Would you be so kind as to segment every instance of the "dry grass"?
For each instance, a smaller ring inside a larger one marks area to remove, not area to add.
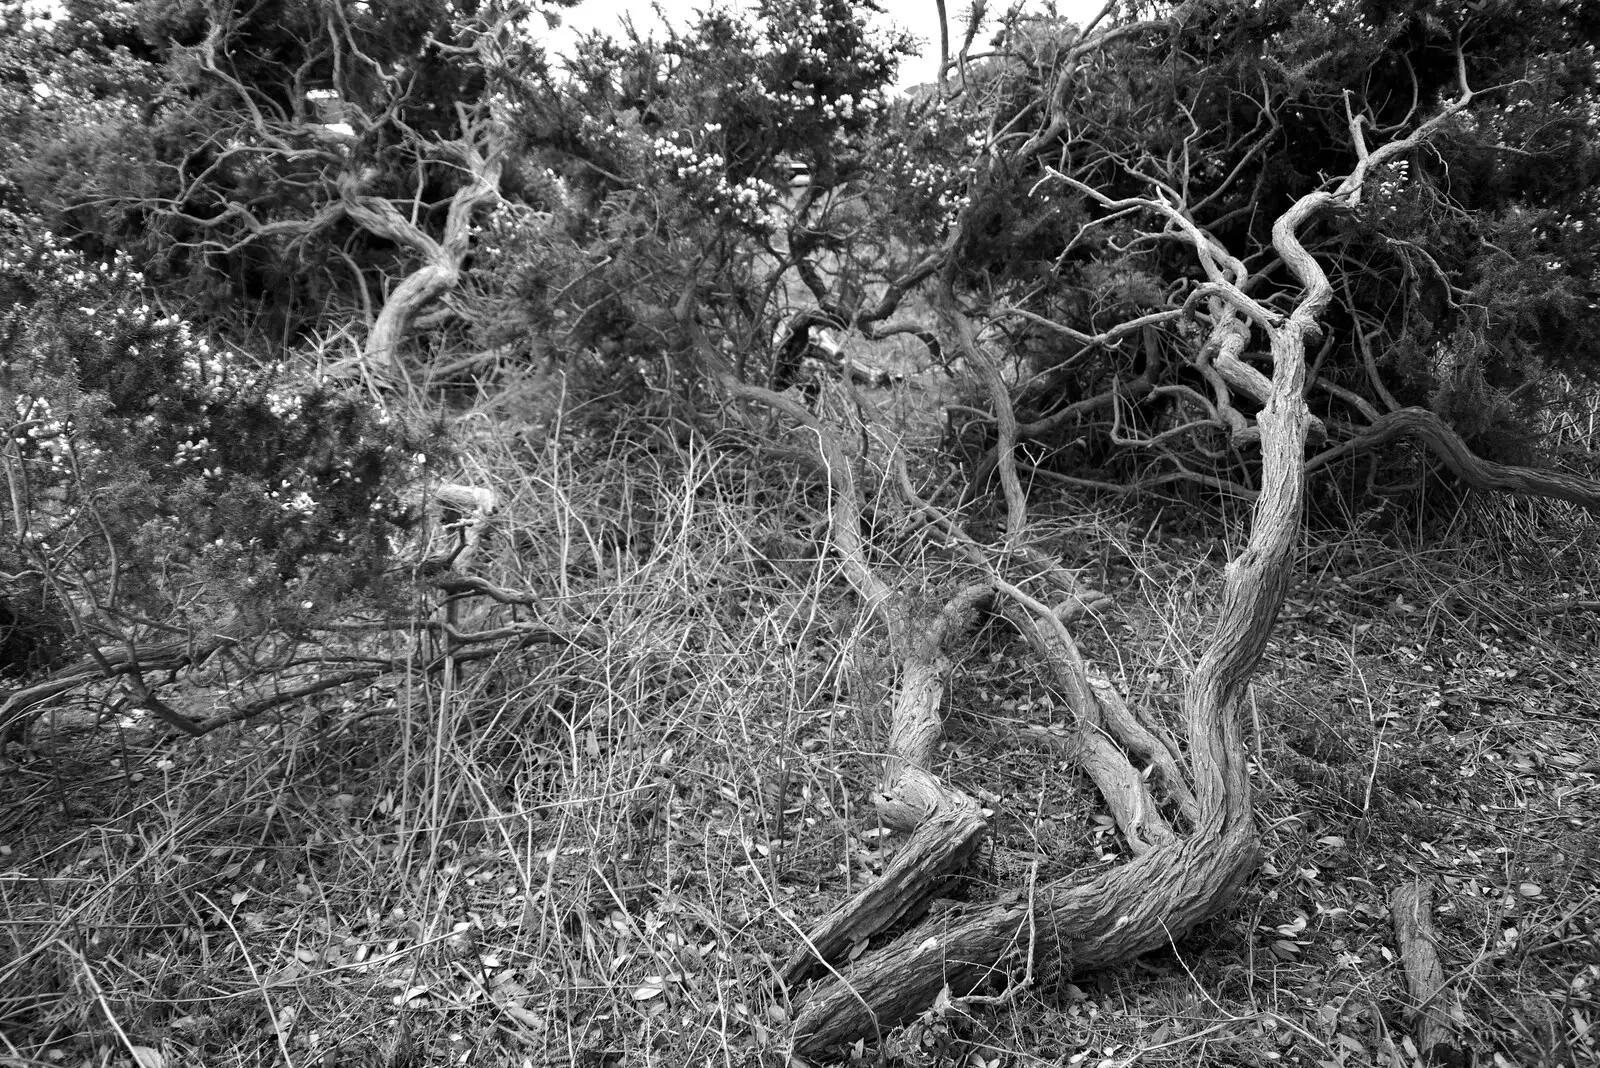
[[[775,974],[805,927],[879,870],[888,841],[861,802],[875,777],[890,668],[824,543],[824,484],[781,450],[737,436],[680,447],[638,425],[613,437],[582,428],[582,410],[552,410],[524,397],[507,404],[551,436],[504,434],[505,404],[464,452],[464,479],[497,488],[506,502],[486,576],[540,596],[537,610],[463,602],[456,623],[477,630],[528,618],[601,636],[595,644],[514,649],[450,675],[412,677],[195,743],[151,743],[145,731],[60,735],[0,777],[0,1065],[782,1065],[789,1001]],[[1251,740],[1268,863],[1235,908],[1166,954],[1036,991],[975,1019],[940,1010],[862,1050],[861,1061],[914,1065],[1408,1065],[1406,996],[1386,916],[1387,891],[1416,870],[1434,877],[1446,958],[1468,1038],[1486,1065],[1600,1064],[1600,947],[1592,919],[1600,909],[1600,731],[1586,671],[1595,656],[1591,614],[1555,608],[1596,594],[1594,533],[1579,518],[1545,506],[1475,501],[1423,542],[1398,529],[1311,545],[1256,693]],[[1040,525],[1042,543],[1115,597],[1116,608],[1084,629],[1084,647],[1139,704],[1171,711],[1206,636],[1205,612],[1241,517],[1077,501]],[[1039,857],[1044,876],[1117,864],[1120,846],[1090,787],[1046,742],[1060,706],[1023,644],[991,626],[952,679],[944,775],[986,800],[999,840]],[[900,523],[888,498],[877,502],[879,562],[922,596],[961,581],[955,567]],[[846,424],[868,403],[917,441],[916,401],[903,393],[832,397],[829,412]],[[1018,889],[975,879],[972,899]]]

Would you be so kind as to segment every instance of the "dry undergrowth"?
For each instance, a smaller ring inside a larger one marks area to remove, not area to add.
[[[881,645],[822,543],[825,481],[789,454],[736,435],[683,445],[641,430],[602,440],[567,423],[543,446],[501,436],[472,446],[464,477],[497,487],[507,502],[486,574],[502,585],[539,593],[538,619],[599,641],[516,650],[450,677],[415,677],[198,741],[154,743],[143,725],[36,733],[35,750],[0,773],[0,1065],[712,1065],[783,1064],[788,1001],[776,973],[805,928],[877,871],[891,848],[861,800],[875,778],[888,676]],[[942,1005],[858,1057],[914,1065],[1409,1065],[1407,999],[1384,903],[1402,877],[1430,875],[1463,1030],[1484,1065],[1600,1064],[1600,800],[1600,723],[1592,690],[1595,609],[1562,606],[1600,597],[1593,532],[1559,508],[1476,500],[1423,540],[1385,517],[1365,517],[1357,535],[1312,539],[1255,694],[1254,777],[1268,863],[1231,911],[1168,952],[968,1016]],[[963,892],[970,899],[1026,891],[1026,880],[1117,863],[1120,844],[1093,791],[1051,743],[1059,705],[1014,634],[990,624],[951,681],[944,775],[986,802],[996,839],[1037,870],[976,870]],[[1135,703],[1171,708],[1239,517],[1071,500],[1042,526],[1050,549],[1116,601],[1082,636]],[[874,513],[882,563],[961,581],[884,502]],[[478,630],[530,613],[475,601],[464,606],[457,625]]]

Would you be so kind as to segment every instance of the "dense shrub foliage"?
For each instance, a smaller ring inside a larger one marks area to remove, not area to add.
[[[298,626],[348,610],[353,595],[371,593],[392,567],[392,536],[415,519],[411,486],[426,471],[427,445],[370,407],[213,344],[157,305],[125,255],[97,264],[63,245],[31,219],[0,212],[0,403],[5,416],[6,537],[0,548],[13,616],[28,617],[45,597],[58,608],[71,603],[82,638],[107,641],[138,619],[203,626],[230,620],[249,629]]]
[[[69,0],[52,20],[33,17],[21,2],[0,5],[9,40],[0,41],[0,142],[9,154],[4,166],[32,209],[74,247],[98,258],[125,251],[168,296],[185,301],[192,320],[251,344],[302,341],[359,316],[412,265],[411,251],[340,213],[344,176],[363,194],[407,203],[410,222],[435,239],[443,228],[449,197],[465,180],[448,147],[474,122],[495,78],[518,77],[543,61],[527,32],[510,37],[521,45],[494,71],[465,54],[492,19],[514,16],[530,28],[544,23],[532,10],[415,0],[377,5],[349,5],[310,0],[204,5],[175,0],[135,4],[104,0]]]
[[[1121,429],[1109,417],[1061,427],[1061,441],[1099,441],[1101,456],[1131,457],[1139,471],[1168,451],[1209,463],[1232,447],[1224,427],[1199,399],[1214,392],[1185,321],[1176,317],[1114,344],[1083,344],[1123,321],[1178,308],[1204,277],[1201,265],[1168,218],[1133,205],[1141,197],[1167,202],[1245,261],[1252,297],[1281,312],[1300,288],[1273,250],[1271,225],[1293,201],[1352,169],[1364,151],[1402,135],[1471,86],[1473,101],[1427,145],[1380,170],[1360,200],[1327,214],[1303,237],[1334,280],[1335,298],[1310,400],[1333,434],[1401,405],[1429,407],[1486,456],[1528,461],[1550,370],[1591,377],[1596,366],[1596,137],[1600,108],[1593,4],[1329,5],[1286,1],[1259,5],[1189,3],[1174,17],[1161,5],[1138,5],[1151,22],[1128,25],[1114,42],[1067,62],[1078,29],[1063,20],[1018,17],[1004,29],[1002,54],[973,65],[965,96],[939,113],[947,127],[928,146],[940,148],[933,203],[963,205],[954,269],[966,304],[1007,336],[1013,356],[1044,377],[1021,399],[1024,418],[1043,416],[1073,401],[1139,382],[1197,394],[1191,401],[1120,405]],[[1196,419],[1218,424],[1185,448],[1110,448],[1113,439],[1147,441]],[[1231,453],[1221,466],[1239,473],[1250,464],[1248,449]]]
[[[447,382],[472,388],[509,368],[566,366],[594,397],[716,401],[699,390],[708,352],[745,380],[783,386],[805,322],[873,335],[892,326],[937,344],[931,316],[900,315],[940,282],[1013,380],[1024,426],[1094,398],[1110,398],[1029,441],[1035,462],[1124,484],[1203,468],[1237,488],[1253,484],[1255,396],[1221,387],[1203,349],[1202,264],[1149,201],[1160,199],[1248,264],[1252,299],[1281,312],[1299,287],[1272,247],[1271,223],[1292,203],[1473,86],[1474,100],[1421,149],[1382,168],[1359,199],[1323,214],[1303,237],[1336,286],[1309,397],[1329,445],[1355,438],[1396,407],[1428,408],[1484,456],[1533,461],[1550,371],[1589,376],[1597,355],[1596,74],[1592,4],[1349,5],[1295,1],[1120,5],[1111,36],[1083,51],[1081,28],[1057,16],[1014,12],[972,41],[941,87],[891,90],[909,40],[871,27],[872,7],[829,0],[774,0],[746,13],[713,8],[656,37],[591,35],[559,66],[543,55],[536,10],[432,2],[350,8],[309,0],[250,6],[72,0],[67,18],[44,22],[7,3],[0,104],[14,206],[42,217],[55,237],[98,263],[125,253],[207,334],[245,339],[256,350],[368,322],[425,262],[468,175],[493,174],[497,193],[472,208],[470,235],[412,334]],[[357,202],[393,211],[388,229],[359,216]]]
[[[660,40],[593,36],[578,44],[568,77],[547,72],[514,88],[514,116],[522,155],[517,196],[489,226],[478,278],[485,320],[503,328],[488,342],[563,352],[595,351],[618,372],[668,380],[688,369],[672,313],[686,292],[695,296],[699,323],[749,376],[765,375],[773,337],[791,312],[792,293],[833,300],[853,285],[863,263],[876,265],[878,232],[855,224],[844,198],[875,173],[885,143],[891,140],[889,89],[908,40],[867,28],[871,8],[825,0],[764,4],[753,18],[725,10],[705,12]],[[824,255],[829,259],[826,278],[815,267]],[[808,184],[790,184],[798,172]]]

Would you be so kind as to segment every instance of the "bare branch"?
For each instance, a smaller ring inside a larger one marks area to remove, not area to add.
[[[1027,504],[1016,470],[1017,423],[1009,392],[998,367],[978,343],[970,322],[957,305],[947,280],[940,288],[937,310],[948,331],[954,334],[962,356],[977,369],[988,391],[998,425],[999,439],[995,447],[1002,486],[1007,504],[1006,536],[1009,543],[1019,543],[1026,528]]]
[[[1353,453],[1375,449],[1399,437],[1408,436],[1421,440],[1454,474],[1476,489],[1562,500],[1592,509],[1600,506],[1600,481],[1563,472],[1501,464],[1475,456],[1458,434],[1433,412],[1417,407],[1406,407],[1384,415],[1364,432],[1321,453],[1306,462],[1306,470],[1310,473]]]
[[[1000,583],[998,587],[1020,611],[1009,610],[1005,613],[1034,646],[1051,670],[1075,719],[1076,730],[1075,747],[1079,761],[1095,783],[1135,856],[1143,855],[1158,845],[1170,844],[1177,839],[1141,773],[1132,764],[1107,725],[1100,696],[1101,687],[1094,684],[1075,642],[1054,612],[1012,584]],[[1122,725],[1135,724],[1147,758],[1159,747],[1152,736],[1130,715],[1122,715]],[[1188,806],[1193,809],[1193,797],[1188,797]],[[1126,713],[1118,698],[1118,711]]]
[[[883,622],[889,634],[891,648],[899,659],[908,654],[910,642],[904,599],[890,588],[866,561],[864,540],[861,535],[860,498],[850,460],[831,431],[814,415],[790,398],[765,388],[742,383],[729,374],[722,376],[723,387],[735,398],[756,401],[783,413],[813,433],[831,484],[830,534],[848,579],[871,611]]]
[[[1054,320],[1019,307],[1001,304],[989,312],[991,318],[1017,317],[1063,335],[1077,342],[1086,349],[1094,347],[1114,347],[1127,336],[1141,331],[1147,327],[1166,324],[1184,316],[1184,309],[1175,309],[1156,312],[1122,322],[1107,330],[1095,335],[1087,334]]]

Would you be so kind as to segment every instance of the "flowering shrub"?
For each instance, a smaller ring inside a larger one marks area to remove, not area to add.
[[[570,80],[522,83],[514,109],[523,159],[513,204],[484,222],[466,289],[483,347],[550,355],[579,367],[598,394],[630,403],[699,381],[674,311],[691,292],[697,329],[742,375],[761,380],[768,372],[772,340],[804,283],[814,296],[830,280],[861,274],[849,260],[876,256],[862,235],[882,221],[861,207],[856,183],[873,184],[889,111],[888,88],[909,40],[866,25],[868,9],[836,0],[779,0],[747,14],[727,9],[706,10],[662,40],[588,38],[569,57]],[[794,184],[797,172],[809,175],[809,189]],[[559,198],[542,193],[552,183],[562,186]]]
[[[970,189],[978,175],[986,141],[983,128],[988,118],[968,96],[952,105],[942,100],[902,103],[897,107],[896,123],[900,136],[886,147],[882,167],[884,189],[891,192],[892,211],[907,228],[907,237],[926,242],[941,240],[953,226],[960,211],[971,204]]]
[[[152,620],[164,626],[202,626],[241,612],[248,626],[297,628],[349,607],[347,599],[381,581],[391,554],[390,535],[413,518],[401,495],[427,462],[423,444],[380,412],[324,389],[293,386],[281,367],[260,367],[197,336],[186,322],[147,303],[140,274],[125,259],[95,264],[59,244],[32,221],[0,211],[0,411],[6,423],[0,454],[8,485],[6,537],[0,545],[9,615],[21,618],[42,593],[80,620],[80,638],[129,637],[127,619]]]

